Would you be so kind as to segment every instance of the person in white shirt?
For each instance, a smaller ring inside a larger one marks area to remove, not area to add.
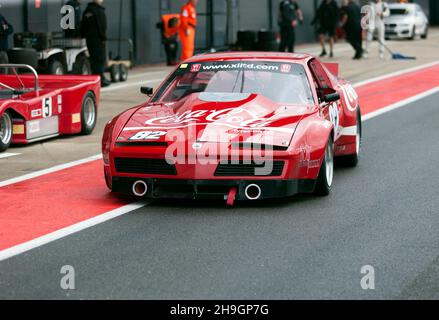
[[[366,45],[365,56],[367,58],[370,52],[370,46],[373,38],[375,31],[379,42],[379,55],[380,59],[384,59],[384,54],[385,32],[385,27],[384,18],[390,16],[390,11],[389,7],[387,3],[381,0],[373,0],[369,5],[371,9],[370,16],[370,20],[369,27],[367,31]]]

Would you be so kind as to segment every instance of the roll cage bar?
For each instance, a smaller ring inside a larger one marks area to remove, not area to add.
[[[12,91],[12,92],[17,93],[23,93],[28,91],[20,77],[20,76],[17,71],[17,70],[21,69],[25,69],[30,71],[33,74],[34,78],[34,89],[37,93],[40,89],[39,84],[39,79],[37,71],[31,66],[30,65],[18,64],[0,64],[0,69],[12,70],[13,73],[16,77],[21,86],[21,89],[17,89],[10,86],[2,82],[0,82],[0,86]]]

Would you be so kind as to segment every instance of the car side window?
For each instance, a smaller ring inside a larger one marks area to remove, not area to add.
[[[318,60],[314,59],[309,62],[309,66],[312,74],[313,75],[313,79],[316,86],[317,93],[320,101],[322,101],[324,96],[331,91],[332,91],[331,86],[331,82],[327,74],[322,66]]]

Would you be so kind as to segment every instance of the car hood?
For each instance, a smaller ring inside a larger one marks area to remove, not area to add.
[[[410,16],[397,15],[393,15],[393,16],[386,17],[384,21],[385,21],[386,24],[412,24],[414,21],[414,17]]]
[[[308,114],[315,112],[314,106],[277,104],[261,95],[255,94],[226,94],[196,93],[174,103],[149,104],[139,108],[132,116],[118,138],[118,142],[135,142],[144,141],[161,143],[165,142],[169,143],[175,141],[175,137],[179,137],[179,142],[183,139],[188,142],[243,143],[269,145],[283,147],[289,146],[300,120]],[[160,133],[139,139],[139,133],[146,131]]]

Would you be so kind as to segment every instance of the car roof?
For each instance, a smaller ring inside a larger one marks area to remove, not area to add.
[[[190,63],[197,62],[206,62],[228,60],[261,60],[265,61],[269,60],[276,61],[293,62],[302,64],[306,63],[314,57],[310,55],[302,53],[292,53],[270,52],[223,52],[221,53],[208,53],[197,55],[186,61],[186,62]]]

